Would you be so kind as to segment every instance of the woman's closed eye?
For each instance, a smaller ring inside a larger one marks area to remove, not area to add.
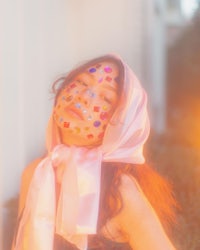
[[[108,104],[112,105],[113,101],[108,97],[106,96],[102,96],[102,99],[108,103]]]
[[[79,79],[76,81],[79,83],[83,86],[88,87],[88,84],[85,82]]]

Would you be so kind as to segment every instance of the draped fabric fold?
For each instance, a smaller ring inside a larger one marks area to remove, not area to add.
[[[50,159],[46,158],[38,165],[34,173],[28,194],[25,208],[24,209],[22,218],[19,225],[16,241],[15,248],[13,249],[30,249],[28,250],[52,249],[53,243],[53,239],[52,235],[54,232],[55,199],[55,193],[54,182],[55,178],[54,173]],[[49,197],[46,193],[47,189],[50,195]],[[44,241],[44,238],[48,238],[48,241]]]
[[[123,162],[127,163],[140,164],[144,163],[143,150],[143,146],[149,134],[149,120],[147,110],[147,99],[146,94],[139,82],[129,67],[122,61],[124,69],[124,80],[122,94],[119,104],[109,124],[106,129],[104,138],[101,146],[89,149],[82,147],[69,146],[61,144],[59,133],[52,116],[50,119],[47,130],[47,147],[48,153],[47,157],[42,160],[36,168],[30,185],[23,214],[19,226],[14,250],[53,250],[53,241],[55,232],[68,241],[76,245],[80,250],[87,250],[87,235],[96,233],[99,208],[101,169],[101,162]],[[56,191],[56,177],[55,173],[58,169],[62,172],[60,193],[57,202]]]
[[[102,157],[101,151],[97,148],[89,150],[85,148],[68,147],[61,144],[55,147],[51,154],[44,159],[37,167],[34,173],[30,186],[27,199],[26,204],[18,232],[16,245],[16,249],[42,250],[47,249],[53,249],[53,236],[55,232],[70,242],[77,245],[81,249],[86,249],[87,243],[87,234],[95,234],[96,230],[98,213],[98,206],[100,187],[101,163]],[[57,208],[55,206],[56,202],[55,181],[55,175],[56,167],[63,168],[63,174],[60,193]]]

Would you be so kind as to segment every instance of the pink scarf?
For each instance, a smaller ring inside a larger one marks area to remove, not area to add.
[[[49,153],[46,158],[42,160],[36,168],[30,185],[24,210],[19,226],[14,250],[53,250],[53,242],[55,232],[68,241],[76,245],[80,250],[87,250],[87,234],[96,234],[98,214],[100,190],[101,166],[101,162],[123,162],[127,163],[140,164],[144,163],[143,150],[143,146],[149,134],[149,121],[146,106],[147,99],[145,93],[137,79],[129,67],[123,62],[125,74],[122,99],[111,120],[112,122],[107,126],[102,145],[98,147],[91,149],[73,146],[69,147],[60,143],[58,132],[52,117],[50,119],[47,131],[47,148]],[[61,182],[61,188],[56,209],[55,180],[54,168],[62,167],[64,170]]]

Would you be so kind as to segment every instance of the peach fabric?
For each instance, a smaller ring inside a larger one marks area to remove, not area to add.
[[[60,143],[59,132],[51,116],[47,130],[47,145],[48,155],[37,167],[34,173],[30,186],[22,218],[19,226],[14,250],[53,250],[53,241],[55,232],[60,235],[70,242],[76,245],[79,249],[83,250],[87,249],[87,234],[96,234],[100,193],[101,162],[123,162],[127,163],[140,164],[144,163],[143,146],[149,134],[149,120],[146,106],[147,102],[146,94],[131,69],[123,62],[125,74],[122,97],[109,125],[107,126],[102,145],[92,149],[88,149],[83,147],[67,146]],[[64,167],[64,172],[61,183],[61,189],[56,209],[55,175],[54,169],[58,167]],[[112,56],[120,58],[114,55]]]

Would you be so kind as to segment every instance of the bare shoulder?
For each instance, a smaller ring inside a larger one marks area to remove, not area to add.
[[[122,198],[123,205],[121,210],[116,218],[116,222],[121,229],[122,232],[127,236],[130,246],[134,249],[146,249],[161,250],[159,249],[168,250],[176,250],[172,244],[166,234],[163,228],[155,211],[146,197],[139,185],[137,181],[134,177],[125,174],[121,176],[121,184],[119,188]]]
[[[123,199],[128,199],[132,198],[133,199],[137,199],[139,197],[145,197],[137,181],[133,176],[128,176],[130,175],[123,174],[121,177],[121,184],[119,188],[120,191]]]
[[[119,188],[120,193],[121,193],[123,205],[123,209],[124,213],[129,214],[130,212],[133,217],[135,215],[138,219],[141,215],[143,218],[145,214],[149,214],[150,210],[152,213],[152,208],[149,201],[148,200],[142,190],[137,181],[134,177],[124,174],[121,177],[121,184]]]
[[[128,189],[126,188],[131,189],[135,189],[135,191],[138,191],[138,184],[135,178],[126,174],[122,174],[121,177],[121,187],[122,191],[124,189]]]

